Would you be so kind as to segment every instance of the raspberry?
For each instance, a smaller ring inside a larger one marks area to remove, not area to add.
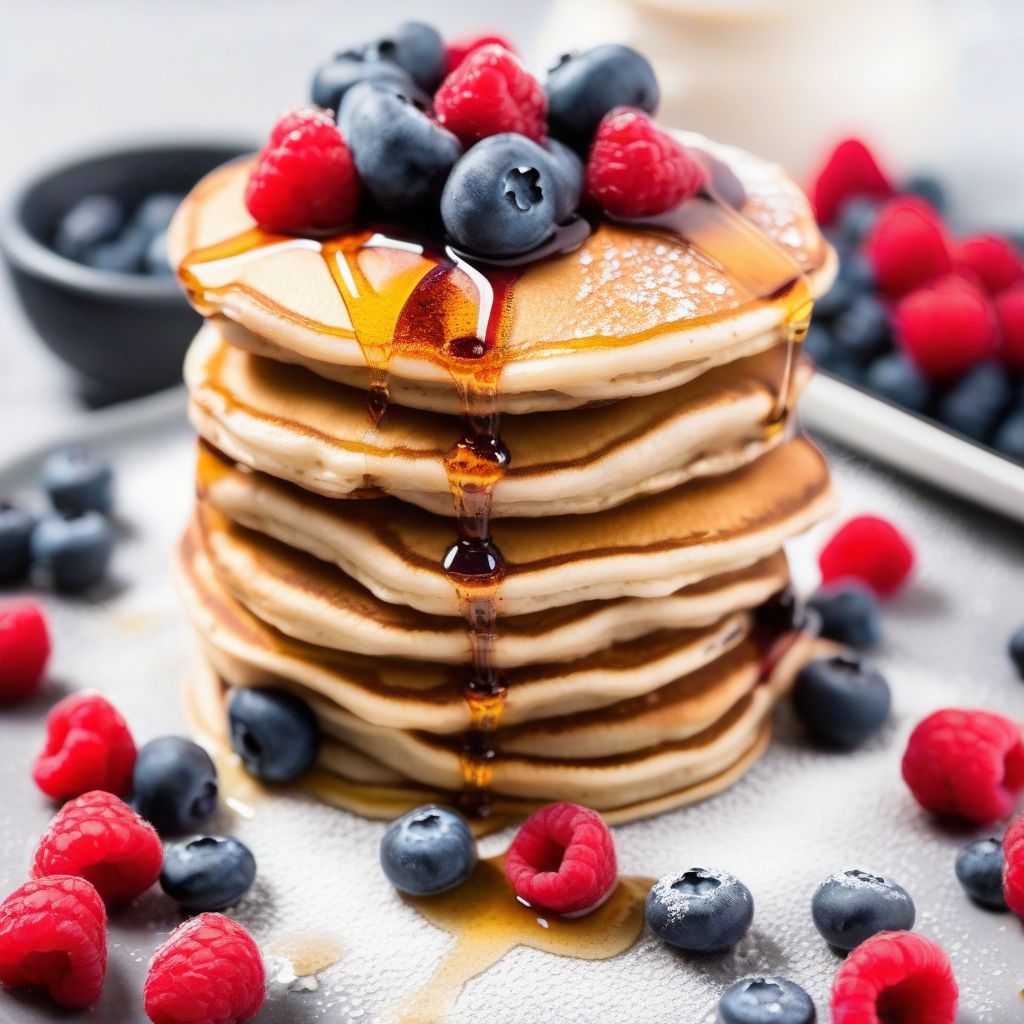
[[[144,991],[145,1012],[153,1024],[245,1024],[259,1012],[265,997],[265,970],[259,948],[243,926],[218,913],[204,913],[179,926],[157,949],[151,961]]]
[[[106,914],[101,898],[89,882],[81,878],[58,875],[26,883],[0,903],[0,985],[6,988],[29,986],[45,989],[56,1003],[69,1009],[82,1009],[94,1003],[100,996],[106,971],[107,951],[105,928]]]
[[[910,736],[902,761],[902,774],[915,799],[927,810],[939,815],[954,817],[981,824],[989,824],[1010,814],[1018,794],[1024,787],[1024,745],[1019,724],[999,715],[981,710],[945,709],[932,714],[919,723]]]
[[[949,238],[938,214],[924,201],[915,197],[901,197],[888,202],[880,212],[875,225],[865,242],[865,252],[874,270],[879,290],[890,297],[897,298],[930,281],[950,273],[953,269]]]
[[[614,842],[606,824],[597,812],[572,803],[564,802],[550,805],[535,812],[524,822],[509,848],[506,859],[506,874],[518,897],[528,903],[568,916],[581,916],[598,907],[610,894],[616,885],[617,865]]]
[[[919,370],[933,379],[948,380],[958,377],[993,353],[998,343],[998,325],[993,303],[981,289],[964,278],[947,276],[908,295],[895,307],[894,326],[895,339]]]
[[[706,177],[705,168],[675,138],[658,128],[641,110],[620,107],[607,114],[597,128],[585,172],[585,189],[590,198],[608,213],[623,217],[651,216],[667,211],[698,192]]]
[[[433,98],[437,120],[467,145],[488,136],[508,132],[520,133],[540,143],[546,134],[547,98],[542,86],[525,68],[515,54],[502,45],[491,43],[474,50],[445,78]]]
[[[855,196],[864,196],[887,200],[893,193],[892,186],[866,145],[858,139],[852,138],[843,141],[837,145],[813,181],[809,189],[817,220],[824,225],[830,225],[835,221],[844,203]]]
[[[891,523],[877,516],[863,515],[851,519],[839,529],[820,553],[819,562],[823,583],[852,578],[864,582],[879,596],[888,596],[899,590],[909,576],[914,564],[914,552],[908,540]]]
[[[68,802],[57,814],[36,848],[32,868],[32,878],[58,874],[79,876],[91,882],[109,907],[130,901],[154,884],[159,876],[163,859],[162,846],[156,831],[119,798],[103,791],[92,791]]]
[[[1020,917],[1024,917],[1024,815],[1018,817],[1005,834],[1002,845],[1003,851],[1003,890],[1006,902],[1012,911]]]
[[[0,703],[12,702],[25,698],[35,691],[42,679],[51,651],[51,640],[44,611],[38,603],[29,599],[15,599],[0,603]]]
[[[1024,281],[1007,289],[995,298],[994,302],[1000,333],[1000,355],[1006,365],[1015,370],[1024,370]]]
[[[112,704],[99,694],[86,691],[65,697],[51,709],[48,716],[46,746],[33,765],[33,779],[42,791],[55,800],[63,801],[89,791],[102,789],[120,796],[130,792],[136,753],[136,746],[125,721]]]
[[[515,54],[515,47],[500,35],[491,35],[483,35],[463,36],[449,42],[446,48],[446,75],[455,70],[465,59],[469,54],[487,45],[496,45]]]
[[[956,1018],[959,992],[948,957],[940,946],[918,933],[897,931],[879,933],[866,940],[853,950],[839,968],[833,983],[830,1003],[832,1024],[953,1024]]]
[[[996,295],[1012,285],[1024,280],[1024,262],[1015,246],[1006,239],[989,235],[980,235],[963,240],[954,248],[954,262],[958,271],[966,271],[976,276],[990,295]]]
[[[268,143],[260,152],[245,193],[246,206],[251,216],[265,229],[285,233],[319,232],[342,227],[353,219],[359,196],[359,182],[349,150],[328,111],[311,106],[285,114],[273,128]]]

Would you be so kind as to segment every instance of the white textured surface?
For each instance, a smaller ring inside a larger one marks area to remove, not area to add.
[[[953,877],[954,852],[973,835],[940,830],[919,813],[898,779],[898,762],[906,735],[921,715],[943,704],[977,704],[1024,718],[1024,691],[1005,656],[1005,642],[1022,613],[1016,600],[1024,574],[1024,541],[1018,529],[942,499],[839,454],[834,465],[846,512],[877,510],[905,526],[920,546],[921,575],[886,614],[887,639],[878,657],[895,690],[895,718],[882,735],[855,756],[823,754],[805,745],[783,709],[777,740],[767,758],[734,790],[710,802],[615,831],[624,873],[655,876],[696,865],[727,868],[752,888],[756,906],[754,929],[735,952],[698,960],[673,953],[648,935],[628,953],[611,961],[586,964],[520,948],[466,988],[453,1019],[458,1024],[487,1020],[499,1024],[571,1024],[604,1020],[697,1024],[709,1021],[718,993],[738,976],[755,971],[782,972],[810,989],[824,1020],[827,989],[838,962],[813,930],[808,902],[819,881],[838,869],[857,867],[896,878],[916,899],[920,929],[948,948],[963,988],[964,1024],[1001,1024],[1017,1017],[1024,980],[1024,936],[1017,921],[969,905]],[[140,741],[183,726],[178,689],[192,654],[170,586],[166,558],[176,530],[186,517],[192,448],[183,426],[132,430],[115,448],[130,536],[118,551],[117,574],[123,584],[101,598],[81,602],[51,601],[58,641],[52,684],[35,706],[4,712],[0,720],[4,800],[0,810],[0,892],[22,882],[32,845],[51,813],[28,779],[28,763],[41,741],[43,708],[67,689],[91,686],[107,691],[126,713]],[[218,825],[252,845],[260,865],[260,880],[236,913],[265,944],[301,932],[328,932],[339,936],[345,954],[310,993],[275,986],[261,1024],[365,1023],[426,980],[452,941],[398,901],[378,871],[375,848],[383,827],[297,797],[257,801],[251,819],[227,810]],[[114,920],[110,974],[103,1002],[86,1019],[112,1024],[143,1024],[140,995],[146,959],[178,914],[157,891]],[[12,1024],[65,1019],[37,999],[0,995],[0,1021]],[[810,537],[797,560],[800,573],[813,582]],[[498,852],[502,838],[487,839],[484,853]],[[24,476],[0,471],[0,484]]]

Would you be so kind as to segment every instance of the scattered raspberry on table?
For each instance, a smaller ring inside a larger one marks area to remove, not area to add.
[[[45,611],[35,600],[18,598],[0,602],[0,704],[17,701],[25,698],[37,690],[43,678],[52,647]]]
[[[819,557],[819,562],[823,583],[852,578],[862,581],[880,596],[891,596],[905,584],[914,566],[914,551],[908,539],[892,524],[878,516],[864,515],[851,519],[841,527],[823,549]]]

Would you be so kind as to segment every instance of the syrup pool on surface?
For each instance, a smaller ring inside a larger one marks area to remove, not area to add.
[[[552,954],[586,960],[603,960],[619,955],[633,946],[643,932],[645,900],[653,879],[620,877],[611,895],[598,909],[583,917],[568,919],[530,907],[518,900],[505,875],[503,856],[480,860],[472,876],[458,888],[432,897],[402,897],[433,925],[450,933],[456,940],[428,982],[381,1018],[389,1024],[430,1024],[447,1019],[466,983],[499,961],[507,953],[520,945]]]
[[[338,936],[327,932],[302,932],[283,936],[271,943],[264,952],[272,965],[269,974],[272,981],[296,990],[315,990],[315,976],[340,962],[343,956],[343,946]]]

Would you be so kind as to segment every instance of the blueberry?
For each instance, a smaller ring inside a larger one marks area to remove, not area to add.
[[[400,210],[426,203],[439,195],[452,168],[461,153],[461,146],[457,138],[420,109],[412,99],[398,92],[384,89],[362,90],[358,102],[347,107],[344,114],[345,136],[362,183],[379,205],[390,211]]]
[[[401,25],[392,33],[368,44],[364,52],[366,57],[392,62],[405,70],[422,90],[433,93],[444,78],[447,60],[446,48],[441,36],[433,26],[420,22],[411,21]]]
[[[874,291],[876,284],[876,276],[873,264],[862,252],[854,250],[844,255],[841,262],[839,274],[848,283],[855,294],[859,294]]]
[[[555,212],[555,220],[560,223],[569,219],[578,208],[582,191],[584,171],[583,163],[572,149],[555,139],[549,138],[543,145],[550,158],[550,164],[556,193]]]
[[[736,982],[723,993],[718,1005],[718,1024],[812,1024],[816,1019],[815,1007],[808,994],[799,985],[780,977],[753,977]]]
[[[996,363],[981,363],[969,370],[939,402],[937,412],[941,421],[959,433],[979,441],[987,441],[1000,418],[1013,401],[1013,389],[1008,373]]]
[[[838,217],[838,230],[841,237],[851,246],[859,245],[873,228],[878,218],[879,207],[876,201],[866,196],[854,196],[843,204]]]
[[[873,295],[863,294],[855,298],[852,303],[835,318],[831,328],[833,341],[840,351],[859,362],[863,363],[885,348],[890,338],[890,317],[886,306]]]
[[[970,897],[979,903],[991,908],[1007,909],[1003,889],[1003,851],[1001,841],[993,837],[972,842],[963,848],[956,858],[955,867],[957,879]]]
[[[148,232],[136,226],[132,226],[116,238],[87,250],[82,257],[82,262],[96,269],[115,273],[136,274],[143,272],[146,253],[151,237]]]
[[[66,212],[57,225],[54,241],[54,248],[60,254],[80,262],[88,251],[103,243],[111,241],[119,234],[125,223],[124,209],[118,201],[109,195],[99,194],[82,197]]]
[[[526,253],[544,241],[552,232],[558,206],[558,177],[548,153],[536,143],[518,134],[505,133],[486,138],[473,146],[456,164],[442,193],[441,214],[448,234],[458,247],[487,256],[508,256]]]
[[[815,926],[828,943],[837,949],[850,950],[880,931],[910,930],[913,926],[916,914],[914,903],[909,894],[899,885],[885,878],[856,869],[835,873],[823,882],[812,897],[812,916]]]
[[[114,549],[114,531],[106,517],[95,511],[65,512],[45,516],[34,529],[31,540],[31,553],[33,562],[50,573],[55,588],[60,591],[74,593],[84,591],[102,580],[106,574]]]
[[[651,888],[646,901],[646,919],[653,932],[664,941],[683,950],[698,953],[714,953],[729,949],[741,940],[748,930],[753,919],[754,905],[751,891],[730,873],[693,868],[682,873],[665,875]]]
[[[817,611],[821,619],[821,633],[825,637],[858,649],[867,649],[878,643],[881,635],[881,615],[878,601],[872,591],[859,581],[849,580],[823,588],[808,601],[809,607]]]
[[[9,501],[0,499],[0,583],[13,582],[23,579],[28,573],[31,561],[31,538],[35,525],[35,518],[23,508]]]
[[[399,83],[384,79],[369,79],[356,84],[346,92],[339,105],[337,115],[337,123],[344,137],[349,138],[349,119],[353,113],[370,93],[387,93],[404,101],[410,102],[419,109],[429,114],[433,111],[431,97],[419,89],[411,80]]]
[[[220,911],[237,904],[251,887],[256,877],[256,861],[249,848],[234,838],[206,835],[166,849],[159,881],[164,892],[189,912]]]
[[[838,275],[829,291],[815,301],[814,308],[814,315],[817,320],[831,320],[848,308],[858,294],[852,283]]]
[[[71,447],[54,452],[44,461],[41,471],[41,483],[56,510],[69,512],[94,511],[108,513],[112,506],[113,473],[110,464],[85,448]]]
[[[380,847],[380,862],[386,878],[399,891],[417,896],[432,895],[446,891],[462,883],[472,874],[477,862],[476,843],[466,821],[454,811],[433,805],[427,805],[409,812],[392,823],[383,836]]]
[[[577,54],[566,54],[549,73],[546,84],[549,106],[548,122],[550,133],[581,152],[586,152],[600,121],[612,109],[619,106],[637,107],[649,113],[654,112],[659,102],[660,92],[654,72],[646,58],[630,47],[618,44],[605,44]]]
[[[863,659],[852,655],[839,655],[812,661],[802,668],[796,678],[793,693],[794,709],[812,737],[838,749],[852,749],[861,744],[878,730],[888,718],[891,705],[890,689],[884,677]]]
[[[132,223],[150,235],[166,231],[177,209],[184,197],[179,193],[158,192],[148,196],[140,203],[132,217]]]
[[[407,72],[392,61],[366,57],[352,50],[338,55],[320,67],[315,74],[312,86],[312,102],[318,106],[337,111],[344,96],[356,84],[368,80],[391,83],[400,88],[405,87],[412,89],[416,86]]]
[[[861,370],[856,361],[847,353],[843,351],[834,343],[832,335],[828,328],[818,323],[812,323],[808,330],[803,343],[805,352],[811,357],[818,368],[848,380],[856,380],[860,375]]]
[[[1022,679],[1024,679],[1024,625],[1016,630],[1009,642],[1009,651],[1011,659]]]
[[[229,697],[228,710],[232,748],[239,756],[248,772],[259,779],[270,782],[286,782],[294,780],[312,767],[319,752],[320,732],[316,718],[307,704],[298,697],[280,690],[264,689],[234,689]]]
[[[1020,408],[1011,413],[997,431],[993,440],[994,447],[1009,458],[1024,464],[1024,408]]]
[[[913,175],[902,184],[900,191],[923,199],[927,202],[939,213],[944,213],[948,206],[948,197],[944,186],[940,180],[932,174],[921,172]]]
[[[138,752],[133,776],[134,804],[137,813],[152,824],[161,835],[179,834],[197,829],[212,817],[218,806],[218,784],[216,767],[204,749],[188,739],[177,736],[166,736],[149,741]]]
[[[864,384],[871,391],[883,398],[912,411],[923,411],[927,406],[931,397],[931,386],[928,380],[905,355],[899,352],[891,352],[881,356],[871,363],[864,375]]]
[[[160,231],[153,235],[147,248],[144,260],[144,268],[147,273],[156,276],[166,276],[173,274],[173,269],[170,264],[167,247],[167,231]]]

